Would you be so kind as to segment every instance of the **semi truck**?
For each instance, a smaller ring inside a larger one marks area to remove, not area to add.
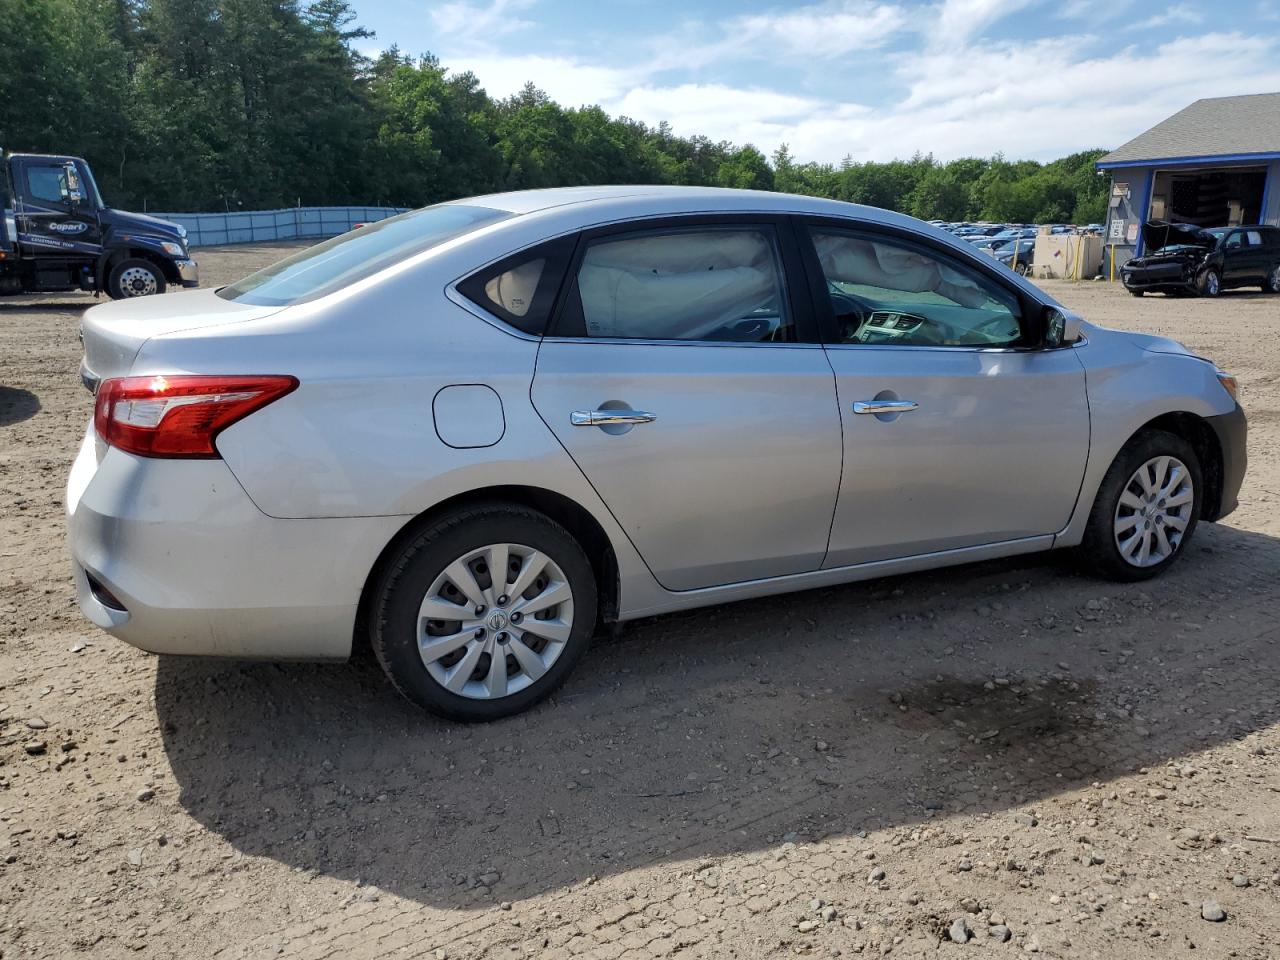
[[[88,164],[79,157],[0,152],[0,201],[4,208],[0,224],[0,295],[81,290],[120,299],[164,293],[167,289],[198,286],[198,265],[189,255],[186,230],[180,225],[154,217],[113,209],[104,204]]]

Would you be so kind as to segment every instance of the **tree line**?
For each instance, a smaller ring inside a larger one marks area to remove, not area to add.
[[[972,157],[941,163],[926,155],[887,162],[800,163],[784,146],[768,158],[754,146],[674,134],[669,127],[610,115],[597,106],[563,107],[531,84],[513,97],[490,97],[472,73],[446,71],[433,56],[409,57],[393,46],[374,59],[359,54],[353,43],[370,37],[344,0],[0,0],[0,145],[7,149],[84,155],[109,203],[124,208],[198,211],[307,205],[376,204],[407,206],[502,190],[608,183],[654,183],[740,187],[803,193],[895,209],[926,219],[1086,223],[1104,219],[1107,185],[1092,169],[1102,150],[1078,153],[1050,163]]]

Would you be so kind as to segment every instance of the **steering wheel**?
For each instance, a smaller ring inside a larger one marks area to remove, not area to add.
[[[971,328],[971,332],[991,338],[992,342],[998,340],[1006,342],[1009,338],[1008,326],[1010,318],[996,316]],[[1012,336],[1016,339],[1018,335],[1015,323],[1015,330]]]
[[[852,342],[863,325],[872,313],[872,306],[864,300],[840,290],[833,284],[828,284],[828,291],[841,342]]]

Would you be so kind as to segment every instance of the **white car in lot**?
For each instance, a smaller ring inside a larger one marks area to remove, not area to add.
[[[1094,328],[972,246],[906,216],[831,201],[766,193],[659,187],[597,187],[511,193],[427,207],[322,243],[219,290],[97,306],[84,315],[84,381],[96,392],[95,413],[68,482],[69,535],[81,608],[93,623],[154,653],[280,658],[347,658],[355,644],[370,643],[397,689],[430,711],[465,720],[493,719],[526,708],[562,683],[600,624],[740,599],[1058,547],[1075,547],[1098,573],[1130,581],[1160,573],[1183,554],[1199,520],[1216,520],[1233,510],[1245,467],[1245,425],[1231,378],[1169,340]]]

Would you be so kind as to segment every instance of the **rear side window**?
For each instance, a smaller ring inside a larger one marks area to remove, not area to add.
[[[794,323],[788,311],[777,244],[771,227],[693,227],[605,237],[591,241],[582,255],[579,268],[568,289],[560,335],[595,338],[725,342],[789,342],[795,340]]]
[[[575,238],[567,236],[521,252],[489,266],[458,283],[458,290],[475,304],[515,328],[532,335],[541,336],[544,332],[563,276],[574,247]]]
[[[443,204],[414,211],[374,223],[310,247],[217,291],[222,299],[260,305],[281,306],[306,302],[339,290],[419,253],[462,235],[511,216],[509,212],[475,206]]]

